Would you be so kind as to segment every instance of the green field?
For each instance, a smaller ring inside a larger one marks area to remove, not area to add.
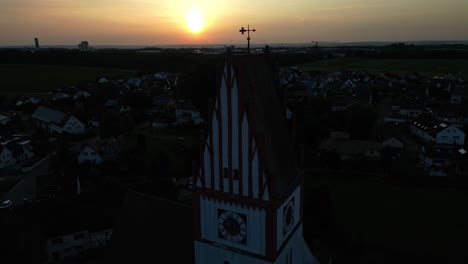
[[[445,190],[427,189],[366,181],[362,180],[348,181],[335,179],[328,180],[321,177],[317,179],[306,179],[306,189],[313,188],[313,185],[319,185],[326,184],[329,188],[334,224],[334,231],[339,234],[335,239],[336,244],[340,244],[341,240],[346,241],[346,247],[360,251],[358,255],[359,263],[402,263],[427,260],[438,260],[442,263],[458,263],[448,260],[456,260],[465,254],[465,247],[468,243],[468,212],[465,207],[468,202],[468,193],[460,190]]]
[[[16,64],[0,64],[0,77],[2,81],[0,85],[0,94],[5,95],[20,95],[24,94],[33,95],[38,95],[45,94],[55,89],[64,88],[86,82],[94,81],[98,78],[102,77],[111,78],[126,78],[135,75],[136,71],[113,69],[108,69],[85,67],[62,65],[58,66],[42,65]]]
[[[337,70],[366,70],[374,72],[384,71],[398,73],[405,73],[416,72],[427,76],[431,76],[439,74],[445,74],[449,73],[468,78],[468,60],[437,60],[399,59],[375,59],[353,58],[340,58],[336,59],[330,59],[299,65],[302,69],[309,70],[334,71]]]

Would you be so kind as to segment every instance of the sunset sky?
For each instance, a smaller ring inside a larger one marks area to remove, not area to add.
[[[246,40],[238,31],[239,27],[249,24],[257,29],[252,39],[252,43],[293,43],[317,41],[385,41],[426,40],[468,40],[468,0],[328,0],[324,1],[308,0],[278,0],[258,1],[238,0],[234,1],[212,0],[187,1],[181,0],[0,0],[0,46],[9,45],[32,45],[34,37],[38,37],[42,45],[73,45],[87,39],[91,45],[156,45],[179,44],[219,44],[242,43]],[[187,25],[187,15],[195,13],[197,18],[201,17],[203,21],[189,22],[193,25]],[[195,33],[191,31],[194,27],[201,31]]]

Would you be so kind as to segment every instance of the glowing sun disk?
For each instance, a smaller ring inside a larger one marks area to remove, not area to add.
[[[191,32],[196,33],[200,32],[203,29],[204,23],[203,17],[199,11],[194,9],[195,10],[191,10],[187,13],[186,20],[187,25]]]

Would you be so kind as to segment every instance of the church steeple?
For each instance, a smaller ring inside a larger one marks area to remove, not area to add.
[[[207,135],[203,143],[200,168],[194,177],[195,232],[196,263],[222,263],[226,261],[233,263],[270,263],[283,263],[284,255],[295,254],[295,263],[304,263],[302,254],[309,251],[302,237],[302,210],[303,198],[302,179],[298,171],[287,125],[287,121],[277,94],[277,85],[274,80],[274,71],[265,56],[261,55],[249,56],[228,56],[223,71],[217,98],[214,103]]]

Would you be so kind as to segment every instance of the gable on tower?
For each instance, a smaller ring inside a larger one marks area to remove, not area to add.
[[[230,56],[225,64],[219,86],[218,95],[215,101],[209,122],[208,132],[202,150],[200,171],[195,180],[197,187],[209,191],[226,193],[266,201],[282,201],[297,187],[300,182],[286,121],[278,94],[278,84],[273,81],[274,72],[273,68],[264,55],[258,56]]]

